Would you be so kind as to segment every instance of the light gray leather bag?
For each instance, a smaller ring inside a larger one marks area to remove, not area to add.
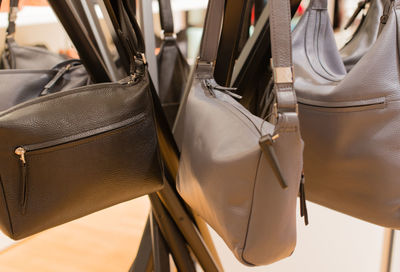
[[[381,17],[383,13],[384,4],[388,0],[364,0],[359,3],[358,7],[348,23],[345,28],[352,24],[357,15],[364,9],[367,3],[369,3],[369,6],[367,14],[363,16],[360,23],[352,37],[340,50],[340,53],[347,71],[350,71],[352,68],[372,46],[376,40],[378,36]]]
[[[400,40],[400,0],[392,1],[392,6],[388,11],[389,18],[377,40],[372,47],[347,75],[339,53],[335,46],[326,8],[326,0],[314,0],[293,32],[294,67],[296,76],[295,87],[299,104],[301,131],[305,142],[304,161],[304,169],[307,182],[307,199],[330,208],[373,223],[393,228],[400,228],[400,60],[399,56]]]
[[[302,168],[303,143],[300,135],[296,99],[293,88],[290,22],[290,6],[288,0],[269,0],[271,13],[272,61],[275,73],[275,85],[274,90],[276,97],[273,121],[269,122],[253,115],[234,99],[235,95],[229,92],[229,88],[218,86],[212,77],[217,52],[221,21],[225,0],[210,0],[208,8],[200,55],[191,89],[180,124],[183,128],[183,136],[182,149],[177,186],[178,191],[191,208],[207,222],[223,239],[239,261],[247,265],[266,265],[291,255],[296,245],[296,201],[299,190]]]

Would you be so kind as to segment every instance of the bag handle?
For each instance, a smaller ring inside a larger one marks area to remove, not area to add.
[[[291,30],[290,26],[291,18],[291,8],[289,0],[269,0],[267,6],[270,10],[271,56],[271,66],[273,74],[277,99],[275,110],[276,113],[293,112],[297,113],[297,102],[295,92],[293,86],[294,79],[293,75],[293,71],[291,43]],[[199,62],[215,63],[217,55],[220,34],[222,26],[221,23],[224,11],[224,0],[210,0],[208,5],[204,30],[200,51]],[[321,1],[320,3],[326,3],[327,0],[317,0],[316,2]]]
[[[166,36],[174,36],[174,25],[172,9],[170,0],[160,0],[158,1],[159,5],[159,11],[161,28],[163,31],[164,38]]]
[[[199,62],[215,63],[217,56],[220,33],[222,28],[222,21],[224,10],[225,4],[225,0],[209,0],[206,15],[203,31],[203,35],[200,49]]]

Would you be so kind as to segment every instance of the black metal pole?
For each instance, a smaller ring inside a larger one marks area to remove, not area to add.
[[[151,235],[152,245],[153,267],[153,272],[170,272],[169,254],[169,250],[167,246],[164,238],[158,225],[157,220],[155,217],[154,212],[150,212],[150,223]]]
[[[93,81],[97,83],[102,82],[109,82],[110,80],[106,69],[103,61],[90,39],[84,31],[84,27],[75,13],[66,0],[48,0],[48,1],[76,48],[84,65]]]
[[[191,272],[195,272],[195,268],[194,264],[192,260],[184,239],[173,221],[169,216],[162,203],[156,194],[150,194],[149,197],[152,205],[152,209],[154,217],[157,222],[162,234],[166,240],[171,252],[176,265],[179,271]]]

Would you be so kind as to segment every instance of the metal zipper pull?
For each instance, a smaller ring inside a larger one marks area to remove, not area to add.
[[[210,81],[212,80],[207,79],[205,80],[204,80],[206,87],[210,90],[216,90],[221,91],[232,97],[236,99],[242,99],[242,96],[239,95],[235,93],[232,92],[237,90],[237,88],[232,87],[228,87],[220,86]]]
[[[385,3],[384,8],[383,14],[380,19],[380,24],[381,22],[380,28],[378,33],[380,33],[384,25],[386,24],[389,17],[389,15],[394,3],[394,0],[390,0]]]
[[[25,155],[26,151],[23,147],[19,147],[15,149],[15,154],[19,156],[20,158],[20,159],[25,166],[26,162]]]
[[[19,147],[15,149],[15,154],[18,155],[22,163],[21,168],[21,190],[20,203],[22,215],[26,213],[27,199],[28,198],[27,193],[27,168],[25,155],[26,151],[23,147]]]
[[[266,135],[261,137],[259,141],[259,143],[264,153],[269,161],[272,168],[280,184],[283,189],[286,189],[288,186],[282,174],[282,173],[276,153],[273,146],[274,141],[278,138],[279,138],[279,134],[272,136],[269,134]]]
[[[304,221],[306,226],[309,224],[308,213],[306,204],[305,187],[305,179],[304,172],[302,172],[301,177],[299,193],[300,205],[300,213],[301,217],[304,217]]]
[[[40,96],[42,96],[46,95],[50,93],[49,91],[61,78],[65,73],[69,71],[72,66],[73,65],[69,64],[60,69],[51,81],[46,84],[43,90],[40,94]]]

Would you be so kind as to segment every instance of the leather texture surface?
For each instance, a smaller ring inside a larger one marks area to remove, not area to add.
[[[1,60],[0,67],[3,69],[50,69],[62,62],[66,59],[60,55],[51,52],[43,48],[28,46],[19,46],[14,39],[16,30],[16,22],[18,10],[19,0],[10,0],[9,3],[8,26],[6,32],[5,49],[1,56]]]
[[[217,85],[213,77],[213,65],[217,47],[223,9],[223,1],[209,1],[200,57],[197,66],[191,90],[179,125],[183,132],[182,150],[177,183],[177,189],[183,198],[195,212],[199,215],[220,235],[239,261],[247,265],[266,265],[291,255],[296,245],[296,201],[301,176],[303,143],[300,135],[298,118],[295,110],[296,98],[291,83],[275,84],[275,92],[279,93],[278,105],[279,115],[277,123],[273,124],[253,115],[225,91],[223,87]],[[270,0],[272,13],[271,17],[273,53],[275,67],[291,67],[290,1]],[[262,152],[259,142],[262,136],[278,134],[279,138],[271,144],[277,155],[282,174],[288,185],[287,189],[282,189],[267,153]]]
[[[73,63],[81,63],[76,60],[70,60],[58,64],[57,66],[50,70],[41,70],[35,69],[31,70],[25,69],[16,69],[0,70],[0,111],[3,111],[11,107],[21,103],[40,96],[45,89],[46,85],[54,79],[55,81],[50,90],[50,92],[57,92],[87,85],[89,81],[88,75],[85,68],[80,64],[73,67],[69,70],[64,72],[61,77],[57,77],[59,72],[68,65]]]
[[[1,67],[4,69],[50,69],[59,63],[66,60],[60,55],[53,53],[46,49],[32,46],[19,46],[13,38],[7,38],[6,43],[6,50],[2,53],[1,62]]]
[[[157,56],[159,91],[159,97],[170,128],[173,127],[180,103],[186,84],[190,68],[185,58],[179,49],[174,32],[173,18],[170,4],[170,0],[159,0],[161,26],[164,36],[159,53]]]
[[[307,181],[307,195],[308,199],[324,206],[373,223],[392,228],[400,228],[400,185],[399,180],[400,158],[400,146],[399,133],[400,115],[399,48],[400,18],[399,1],[395,1],[394,7],[390,9],[390,14],[386,25],[375,43],[346,76],[344,66],[340,64],[341,72],[337,67],[340,57],[333,45],[326,47],[324,42],[334,39],[330,28],[319,32],[318,30],[325,29],[321,23],[328,20],[328,15],[324,9],[314,9],[313,5],[326,5],[325,1],[315,0],[293,33],[293,51],[296,57],[294,63],[296,76],[295,87],[299,103],[300,121],[303,139],[305,140],[304,169]],[[319,44],[319,48],[326,50],[319,52],[314,49],[312,57],[305,47],[311,43],[303,41],[309,31]],[[336,73],[336,80],[333,72],[328,76],[328,71],[337,71],[343,74]],[[312,60],[316,60],[317,65],[313,65]],[[327,37],[328,33],[332,38]]]
[[[371,0],[369,9],[366,15],[363,15],[362,20],[351,39],[340,49],[340,53],[347,71],[350,71],[352,68],[372,46],[376,40],[378,36],[379,29],[380,23],[380,19],[383,13],[383,8],[386,0]]]
[[[135,83],[113,83],[97,84],[48,95],[25,102],[0,113],[0,138],[3,139],[0,145],[0,173],[3,193],[2,215],[0,226],[3,232],[15,239],[20,239],[43,230],[69,221],[118,203],[161,189],[163,184],[160,169],[151,95],[149,88],[149,79],[146,74]],[[14,151],[19,145],[26,149],[24,165]],[[25,165],[26,169],[25,178],[23,171]],[[25,200],[25,207],[20,203]]]
[[[13,239],[20,239],[36,233],[130,199],[154,192],[162,188],[163,182],[159,155],[153,99],[153,88],[142,55],[143,40],[139,32],[136,36],[135,19],[128,16],[122,1],[118,1],[122,18],[119,23],[124,25],[124,36],[127,40],[127,49],[131,54],[131,75],[120,82],[97,84],[66,90],[75,79],[58,90],[50,89],[43,96],[31,99],[0,112],[0,199],[0,229]],[[54,88],[63,83],[71,75],[67,74],[58,83],[52,80]],[[30,91],[37,92],[35,84]]]
[[[190,68],[185,58],[182,54],[176,42],[175,38],[171,37],[166,37],[161,46],[160,51],[157,57],[159,76],[159,97],[169,124],[172,129],[180,103],[186,84]]]

